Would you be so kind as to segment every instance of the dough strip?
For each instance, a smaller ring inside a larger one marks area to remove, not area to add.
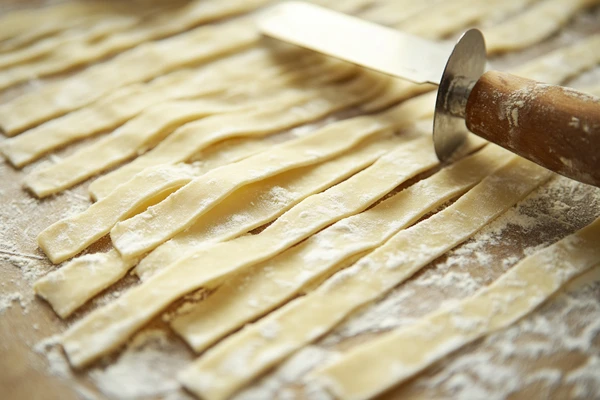
[[[450,353],[483,336],[510,325],[531,312],[570,280],[595,266],[600,266],[600,218],[590,225],[546,248],[525,258],[489,286],[482,289],[472,296],[462,300],[457,304],[429,314],[408,327],[389,332],[351,350],[329,365],[315,372],[314,377],[327,385],[339,399],[365,399],[370,398],[404,381]]]

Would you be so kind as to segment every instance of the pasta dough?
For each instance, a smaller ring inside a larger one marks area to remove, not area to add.
[[[357,308],[376,299],[451,248],[462,242],[510,207],[550,177],[550,172],[528,161],[513,157],[512,161],[488,177],[449,207],[420,223],[398,233],[385,244],[350,267],[336,274],[314,292],[292,301],[256,323],[246,327],[209,350],[180,374],[180,380],[186,388],[202,398],[213,400],[226,398],[252,379],[302,346],[320,337]],[[276,331],[274,335],[263,334],[272,330]]]
[[[0,125],[7,135],[12,136],[32,126],[82,107],[125,85],[150,79],[180,67],[213,59],[235,50],[241,49],[255,43],[259,36],[255,28],[246,21],[234,21],[224,25],[202,27],[172,38],[158,42],[150,43],[135,48],[101,64],[95,65],[72,77],[47,85],[33,93],[28,93],[0,106]],[[15,79],[8,73],[3,73],[0,77],[0,89]]]
[[[123,256],[128,257],[140,255],[152,249],[188,227],[210,207],[237,187],[266,178],[290,169],[312,164],[334,156],[352,147],[369,136],[386,129],[395,123],[399,123],[408,116],[415,117],[415,111],[423,110],[423,104],[417,102],[407,104],[377,117],[365,116],[339,122],[328,126],[308,136],[282,144],[279,148],[266,158],[261,155],[248,158],[234,165],[224,167],[208,173],[192,182],[156,206],[137,216],[116,225],[111,232],[111,238],[115,246]],[[163,218],[169,218],[166,224]],[[174,209],[178,212],[171,214]]]
[[[352,84],[347,86],[333,85],[323,86],[319,89],[291,89],[270,93],[266,84],[261,96],[249,94],[226,96],[212,100],[206,99],[159,104],[151,108],[116,131],[97,142],[46,168],[34,171],[25,177],[25,185],[40,198],[61,191],[126,160],[143,153],[163,140],[157,149],[143,158],[142,166],[153,166],[153,161],[157,159],[164,163],[176,161],[186,161],[192,153],[202,147],[233,136],[243,136],[263,133],[262,129],[253,129],[253,121],[258,120],[264,124],[267,115],[272,117],[272,124],[275,128],[300,121],[304,118],[316,117],[309,112],[314,108],[317,117],[374,93],[366,90],[352,97]],[[130,177],[143,168],[138,161],[115,175],[121,179],[125,176]],[[162,140],[179,126],[208,116],[198,124],[190,125],[174,133],[175,138]],[[284,108],[296,109],[277,119],[274,115],[279,114]],[[119,185],[106,176],[102,182],[112,182],[114,187]],[[237,122],[237,127],[233,124],[227,128],[229,120]],[[323,76],[335,79],[338,75],[328,76],[323,70]],[[202,132],[198,125],[202,126],[206,134]],[[343,93],[345,88],[350,93]],[[315,102],[321,107],[314,107]]]
[[[512,19],[494,27],[484,30],[488,50],[495,53],[502,51],[521,49],[539,42],[557,31],[571,19],[581,10],[600,3],[600,0],[548,0],[539,3],[522,13]],[[533,20],[535,23],[535,29],[530,29]]]
[[[200,287],[211,287],[219,284],[230,275],[275,255],[335,221],[363,210],[405,180],[437,164],[437,159],[431,149],[431,138],[425,138],[413,140],[380,158],[375,164],[325,192],[309,197],[280,217],[260,234],[240,237],[236,240],[217,244],[198,250],[158,273],[139,286],[129,291],[108,306],[96,310],[75,324],[63,336],[62,343],[71,363],[76,366],[82,366],[122,343],[127,337],[174,300]]]
[[[317,371],[314,376],[326,384],[339,399],[369,399],[394,385],[404,381],[446,355],[484,335],[508,326],[532,311],[571,279],[600,263],[600,218],[594,223],[521,261],[488,287],[482,289],[471,297],[464,299],[457,304],[425,316],[406,328],[392,331],[352,350],[324,368]]]
[[[507,160],[508,153],[504,150],[491,145],[480,152],[456,163],[436,174],[415,184],[363,213],[341,220],[290,249],[227,281],[206,299],[192,307],[186,305],[186,313],[172,321],[171,325],[195,351],[201,352],[219,339],[250,321],[267,313],[302,291],[307,290],[316,281],[331,274],[340,268],[355,255],[374,249],[398,231],[413,223],[425,214],[470,188]]]
[[[103,198],[117,186],[145,168],[155,165],[166,163],[173,163],[186,161],[192,154],[205,147],[216,142],[233,137],[254,136],[263,136],[296,126],[325,116],[333,112],[344,108],[375,95],[381,89],[381,83],[368,75],[361,76],[345,85],[323,88],[321,96],[307,100],[283,113],[279,107],[268,108],[209,118],[185,125],[176,131],[152,150],[126,165],[96,180],[90,185],[89,190],[94,198]]]
[[[253,90],[255,85],[263,84],[265,80],[278,83],[278,75],[285,74],[290,68],[295,69],[308,65],[322,66],[320,58],[305,56],[296,52],[289,54],[278,51],[277,60],[273,59],[272,53],[263,48],[257,48],[216,61],[198,69],[184,69],[158,78],[146,84],[133,84],[117,90],[110,95],[88,106],[43,124],[15,137],[7,139],[0,144],[0,149],[13,165],[20,167],[33,161],[47,152],[77,140],[85,138],[102,131],[116,127],[139,114],[149,107],[167,101],[228,93],[232,84],[240,84],[245,73],[252,73],[256,80],[252,85],[240,85],[239,91]],[[293,65],[288,64],[292,55],[295,55]],[[243,72],[239,70],[239,65],[245,65]]]
[[[320,191],[342,180],[370,164],[400,138],[381,135],[366,143],[356,150],[320,165],[301,168],[240,188],[196,221],[190,229],[156,250],[166,250],[145,259],[137,268],[137,272],[147,276],[159,268],[168,266],[200,243],[224,241],[244,233],[273,219],[297,202],[309,195]],[[141,203],[155,198],[159,189],[172,190],[173,186],[188,183],[179,175],[170,178],[171,166],[161,166],[141,173],[125,185],[121,186],[107,198],[95,204],[96,210],[89,209],[78,215],[54,224],[40,235],[39,239],[48,240],[43,249],[52,249],[51,254],[66,249],[75,253],[108,231],[115,223]],[[86,301],[122,277],[127,270],[135,264],[135,259],[124,261],[115,250],[97,257],[85,255],[74,260],[58,270],[50,273],[37,281],[34,286],[36,293],[48,301],[61,317],[65,317]],[[64,241],[56,241],[62,234],[76,238],[75,249],[67,247]],[[151,188],[155,197],[150,197],[146,192]],[[141,187],[141,193],[133,190]]]
[[[59,47],[53,52],[39,60],[4,70],[0,80],[0,89],[25,81],[34,76],[44,76],[61,72],[71,68],[97,60],[135,46],[145,41],[168,36],[182,31],[211,20],[249,10],[264,4],[269,0],[195,0],[185,6],[160,12],[128,30],[116,33],[101,41],[88,43],[84,41],[71,42]],[[149,70],[148,65],[142,70]],[[187,52],[194,48],[189,46]]]
[[[139,263],[134,272],[144,281],[159,270],[170,265],[186,254],[192,252],[208,242],[227,240],[240,233],[249,231],[273,220],[294,205],[308,196],[326,189],[348,177],[371,164],[385,152],[405,139],[394,137],[387,139],[387,131],[382,135],[378,135],[337,158],[316,166],[300,168],[243,187],[237,190],[208,212],[197,219],[192,226],[156,248]]]

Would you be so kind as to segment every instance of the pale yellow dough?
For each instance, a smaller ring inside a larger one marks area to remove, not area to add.
[[[359,117],[332,124],[304,137],[281,144],[278,148],[266,157],[261,154],[253,156],[233,165],[226,166],[210,172],[194,180],[162,202],[143,213],[116,225],[111,232],[111,238],[115,247],[125,257],[135,257],[149,251],[190,226],[199,216],[234,190],[246,184],[270,177],[290,169],[316,163],[340,154],[368,137],[408,118],[415,117],[417,112],[430,109],[417,101],[394,109],[381,116],[369,116]]]
[[[322,381],[339,399],[346,400],[368,399],[404,381],[448,354],[484,335],[510,325],[533,310],[574,277],[600,264],[600,218],[592,224],[521,261],[489,286],[457,304],[425,316],[406,328],[389,332],[368,343],[358,346],[329,365],[315,372],[313,378]]]
[[[72,326],[63,336],[62,343],[71,363],[76,366],[82,366],[122,343],[134,332],[174,300],[200,287],[212,287],[220,283],[229,276],[275,255],[335,221],[363,210],[405,180],[437,164],[438,160],[433,152],[430,137],[425,137],[412,140],[382,157],[374,164],[345,181],[321,193],[309,197],[290,210],[259,234],[240,237],[232,241],[225,242],[199,249],[161,271],[140,285],[130,290],[112,303],[96,310]],[[326,147],[324,142],[321,149]]]
[[[330,275],[343,267],[347,260],[362,252],[371,250],[382,244],[393,234],[418,220],[421,216],[472,187],[510,157],[507,151],[491,145],[485,149],[408,188],[371,209],[340,221],[309,238],[300,244],[278,255],[227,281],[206,299],[191,307],[186,305],[186,313],[174,319],[170,324],[187,342],[197,352],[203,351],[219,339],[250,321],[267,313],[299,293],[309,288],[314,282]]]
[[[229,137],[223,132],[223,126],[228,126],[229,114],[232,120],[241,115],[246,116],[245,129],[252,133],[252,119],[265,113],[272,115],[287,108],[310,109],[315,102],[324,105],[316,112],[325,113],[354,101],[358,101],[364,96],[369,96],[371,92],[364,90],[358,95],[351,97],[352,93],[344,93],[345,86],[323,84],[320,89],[311,88],[301,89],[269,90],[269,85],[264,84],[261,96],[256,91],[248,93],[234,93],[210,99],[205,99],[169,102],[155,105],[111,134],[50,166],[35,170],[24,178],[24,183],[37,197],[44,197],[73,186],[86,179],[147,151],[165,139],[172,131],[189,122],[209,117],[202,122],[208,132],[201,143],[205,146]],[[187,161],[191,153],[200,149],[200,144],[195,147],[188,143],[184,151],[185,156],[176,161]],[[321,81],[328,77],[336,79],[340,73],[328,75],[325,71],[321,71]],[[243,130],[234,130],[237,137],[245,136]],[[174,140],[180,145],[182,141],[181,135]],[[287,118],[294,118],[294,113],[286,113]],[[309,119],[312,115],[307,112],[302,116]],[[146,159],[145,165],[150,166],[153,164]],[[331,99],[331,103],[327,104],[325,99]],[[168,157],[163,156],[160,161],[164,161]],[[195,135],[202,135],[197,131]]]
[[[512,161],[488,177],[449,207],[422,222],[398,233],[385,244],[360,260],[351,267],[336,274],[313,292],[290,302],[254,324],[248,325],[209,350],[180,374],[180,380],[186,388],[201,398],[212,400],[225,399],[237,390],[299,348],[322,336],[356,309],[376,299],[409,277],[424,266],[453,247],[467,239],[481,228],[517,202],[550,177],[549,172],[528,161],[514,157]],[[271,336],[264,332],[277,332]]]
[[[393,146],[401,141],[399,137],[382,134],[335,159],[319,165],[300,168],[240,188],[197,220],[192,227],[158,248],[138,265],[135,272],[146,278],[160,268],[164,268],[202,244],[228,240],[272,220],[299,201],[313,193],[317,193],[335,184],[369,165]],[[119,187],[110,195],[79,215],[58,222],[43,232],[37,240],[44,241],[43,249],[49,254],[68,251],[73,255],[109,231],[111,227],[125,215],[132,215],[140,206],[156,200],[192,180],[189,172],[201,172],[187,167],[160,166],[143,171],[126,184]],[[136,263],[135,259],[125,260],[114,249],[106,254],[85,255],[50,273],[35,282],[34,289],[37,294],[47,300],[58,314],[64,318],[102,290],[118,280]],[[56,240],[63,236],[74,237],[74,241]],[[183,169],[183,173],[177,173],[177,169]]]
[[[122,167],[97,179],[88,187],[93,197],[99,199],[105,197],[116,187],[147,167],[162,164],[185,162],[196,152],[217,142],[236,137],[263,136],[315,120],[373,96],[380,90],[381,84],[371,76],[363,75],[347,83],[339,85],[324,85],[321,89],[293,91],[281,93],[281,97],[269,99],[253,108],[219,116],[215,116],[192,122],[182,126],[159,143],[156,147]],[[144,139],[143,132],[132,131],[133,139]],[[108,149],[109,154],[113,150],[119,153],[131,151],[126,147],[122,149]],[[39,183],[43,190],[46,186],[42,178]],[[193,107],[188,111],[193,114],[197,111]],[[170,122],[170,116],[166,114],[165,118]]]
[[[52,118],[80,108],[125,85],[146,80],[187,65],[209,60],[235,50],[247,47],[258,40],[259,34],[250,21],[241,20],[216,26],[201,27],[186,33],[161,41],[144,44],[103,63],[90,67],[74,76],[44,86],[38,90],[22,95],[11,101],[0,106],[0,126],[10,137],[32,126]],[[3,73],[0,77],[0,88],[15,82],[15,74]]]
[[[187,254],[210,242],[229,240],[240,233],[249,231],[275,219],[284,212],[308,196],[326,189],[336,184],[373,163],[379,157],[405,139],[396,136],[388,137],[389,133],[385,132],[363,143],[334,159],[318,165],[295,169],[255,183],[241,187],[208,212],[197,219],[192,226],[155,249],[142,260],[135,269],[136,274],[144,281],[158,271],[170,265]]]
[[[274,59],[271,51],[264,48],[254,48],[208,64],[199,68],[178,70],[147,83],[133,84],[117,90],[106,97],[81,109],[47,122],[17,136],[3,141],[0,145],[0,150],[14,166],[21,167],[33,161],[49,151],[108,129],[116,127],[139,114],[149,107],[172,100],[195,98],[211,95],[227,94],[232,91],[231,85],[238,86],[233,91],[243,91],[250,90],[268,80],[269,84],[279,81],[279,76],[307,65],[318,66],[322,65],[322,59],[292,52],[277,51],[278,57]],[[252,74],[256,80],[250,85],[244,81],[245,74]],[[246,67],[242,70],[238,69],[240,64]]]
[[[5,88],[24,81],[36,76],[43,76],[57,73],[80,65],[85,64],[136,46],[144,42],[178,33],[198,25],[212,20],[250,10],[268,2],[270,0],[194,0],[183,6],[170,9],[164,9],[145,19],[130,29],[119,32],[118,30],[103,40],[88,42],[84,40],[70,42],[58,47],[52,52],[38,60],[4,70],[0,78],[0,88]],[[190,46],[185,52],[189,53],[195,46]],[[149,65],[145,65],[143,70],[148,70]],[[172,43],[176,48],[176,40]]]

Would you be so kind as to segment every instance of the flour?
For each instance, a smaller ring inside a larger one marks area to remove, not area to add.
[[[95,368],[90,371],[89,375],[101,392],[113,399],[135,399],[169,395],[175,399],[180,386],[176,379],[176,373],[182,369],[190,360],[189,354],[181,343],[173,341],[165,331],[156,329],[142,332],[135,337],[118,359],[105,368]]]

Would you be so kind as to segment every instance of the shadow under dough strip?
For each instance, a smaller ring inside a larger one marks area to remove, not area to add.
[[[351,350],[329,365],[313,373],[312,378],[321,381],[341,400],[368,399],[408,379],[445,356],[482,336],[509,326],[532,311],[574,277],[583,273],[596,265],[600,266],[600,218],[586,227],[552,245],[525,258],[487,287],[454,305],[424,316],[408,327],[391,331]],[[371,366],[365,370],[364,365]]]
[[[199,244],[223,241],[245,233],[272,220],[305,197],[330,187],[372,163],[398,141],[398,137],[393,137],[377,137],[344,155],[322,164],[300,168],[240,188],[197,220],[187,232],[180,234],[185,238],[193,237]],[[59,315],[64,318],[95,295],[122,277],[136,263],[124,260],[112,249],[111,254],[94,256],[84,255],[39,279],[34,285],[35,292],[48,301]],[[47,251],[49,246],[62,247],[65,243],[53,241],[60,235],[55,232],[66,232],[67,236],[76,237],[79,250],[106,233],[126,212],[130,212],[133,204],[139,204],[146,196],[133,191],[136,182],[147,191],[149,184],[157,180],[156,175],[169,170],[171,166],[161,166],[138,174],[131,182],[118,188],[108,197],[98,202],[88,210],[72,218],[58,222],[43,232],[50,242],[42,247]],[[190,243],[184,240],[177,240],[177,235],[172,243],[180,244],[176,254],[171,252],[174,246],[168,246],[169,241],[156,249],[166,246],[167,254],[159,252],[152,257],[153,262],[163,262],[157,266],[151,262],[143,264],[142,271],[148,276],[158,268],[167,266],[186,253],[181,242]],[[166,176],[164,180],[175,185],[174,180]],[[119,210],[123,203],[128,205],[127,210]],[[101,208],[100,212],[91,209],[96,205]],[[177,183],[186,184],[182,177]]]
[[[323,117],[331,113],[345,108],[376,95],[382,87],[382,82],[367,73],[345,84],[328,86],[314,92],[320,94],[284,111],[276,105],[262,109],[211,117],[184,125],[170,135],[153,149],[118,169],[103,176],[91,183],[88,189],[93,197],[99,199],[111,192],[114,188],[145,168],[159,164],[185,162],[194,153],[205,147],[220,141],[234,137],[264,136],[297,126]]]
[[[224,279],[272,256],[299,242],[317,231],[342,218],[360,212],[407,179],[437,164],[438,160],[432,150],[431,137],[424,137],[412,140],[380,158],[374,164],[343,182],[321,193],[308,197],[283,215],[259,234],[243,236],[236,239],[199,249],[159,272],[138,286],[130,290],[112,303],[93,312],[72,326],[64,335],[61,342],[72,364],[77,367],[81,367],[123,343],[127,338],[175,300],[201,287],[212,287],[221,283]]]
[[[271,311],[313,285],[317,281],[341,268],[349,259],[364,251],[370,251],[381,245],[398,231],[412,224],[425,214],[468,190],[510,158],[507,152],[499,147],[490,145],[486,148],[415,184],[368,210],[340,221],[280,254],[227,281],[199,303],[186,307],[186,313],[172,320],[171,326],[197,352],[203,351],[218,340],[249,322]]]
[[[489,176],[450,206],[425,220],[405,230],[399,232],[383,245],[350,267],[339,272],[314,291],[289,303],[255,323],[247,326],[210,349],[181,373],[180,380],[184,386],[199,397],[209,400],[225,399],[263,372],[275,365],[298,349],[322,336],[358,308],[373,301],[407,279],[430,262],[465,240],[520,200],[550,177],[550,172],[524,159],[514,158],[513,160]],[[273,330],[275,335],[264,335]]]
[[[199,28],[162,41],[146,43],[103,63],[94,65],[71,77],[46,85],[34,92],[24,94],[7,103],[0,106],[0,125],[7,135],[12,136],[32,126],[87,105],[116,89],[129,84],[148,80],[173,70],[192,64],[210,60],[230,52],[250,46],[258,40],[259,34],[249,21],[236,21],[216,26],[211,25]],[[1,77],[7,80],[9,75],[2,74],[0,78],[0,88],[3,87]]]

